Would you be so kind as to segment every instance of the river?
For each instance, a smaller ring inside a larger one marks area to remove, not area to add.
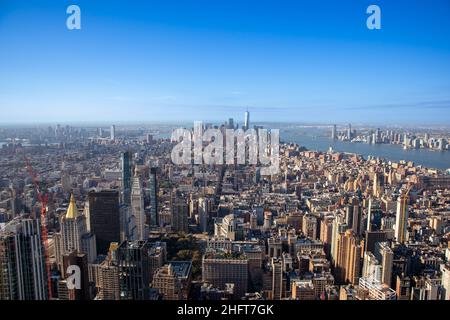
[[[325,131],[317,129],[301,129],[294,128],[290,129],[280,129],[281,140],[285,142],[293,142],[305,147],[310,150],[325,151],[332,147],[334,151],[360,154],[366,158],[370,156],[378,157],[393,161],[399,161],[401,160],[412,161],[417,165],[422,165],[429,168],[435,168],[445,170],[450,168],[450,151],[434,151],[427,149],[410,149],[404,150],[401,145],[381,144],[376,144],[356,143],[333,140],[325,135]]]

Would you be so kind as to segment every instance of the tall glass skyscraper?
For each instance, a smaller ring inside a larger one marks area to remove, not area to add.
[[[48,300],[48,288],[46,264],[39,220],[35,219],[24,219],[18,218],[8,223],[0,234],[0,300]]]
[[[336,125],[333,125],[332,130],[331,138],[334,140],[337,139],[337,129]]]
[[[150,203],[151,207],[150,218],[150,226],[158,226],[158,199],[157,195],[158,191],[157,180],[157,168],[154,167],[150,169],[149,185],[150,193]]]
[[[119,271],[120,300],[143,300],[147,299],[149,294],[150,274],[150,265],[149,258],[150,246],[147,241],[123,241],[117,249],[117,262]]]
[[[110,138],[113,142],[115,139],[115,129],[116,131],[115,125],[111,125],[110,132]]]
[[[250,125],[250,115],[248,109],[245,113],[244,120],[244,124],[245,130],[248,130]]]
[[[122,180],[122,182],[123,202],[129,205],[131,201],[131,182],[132,170],[131,165],[132,159],[132,155],[130,151],[129,151],[121,153],[121,158]]]

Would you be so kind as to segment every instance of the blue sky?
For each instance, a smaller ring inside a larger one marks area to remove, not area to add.
[[[449,123],[450,116],[450,2],[446,0],[374,0],[256,1],[234,0],[136,1],[66,0],[0,0],[0,122],[160,121],[169,120],[224,120],[232,116],[242,123],[244,110],[248,107],[254,120],[336,123],[357,122],[382,124],[415,123]],[[66,27],[66,7],[75,3],[81,7],[82,30],[69,31]],[[366,8],[371,4],[378,4],[382,11],[382,30],[366,29]]]

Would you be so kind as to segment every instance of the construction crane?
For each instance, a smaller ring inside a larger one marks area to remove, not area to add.
[[[46,268],[47,275],[48,293],[48,299],[50,300],[52,296],[51,270],[51,266],[49,258],[49,248],[48,233],[46,225],[47,217],[47,210],[48,194],[43,195],[40,189],[38,184],[36,175],[34,171],[28,158],[24,156],[24,160],[29,174],[32,180],[35,190],[37,194],[38,200],[41,204],[40,216],[41,228],[41,234],[44,245],[44,253]]]

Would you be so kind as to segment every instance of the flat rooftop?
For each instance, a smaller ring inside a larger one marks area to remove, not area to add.
[[[168,263],[172,268],[174,273],[180,278],[188,278],[191,272],[192,266],[192,262],[190,261],[172,261]]]

